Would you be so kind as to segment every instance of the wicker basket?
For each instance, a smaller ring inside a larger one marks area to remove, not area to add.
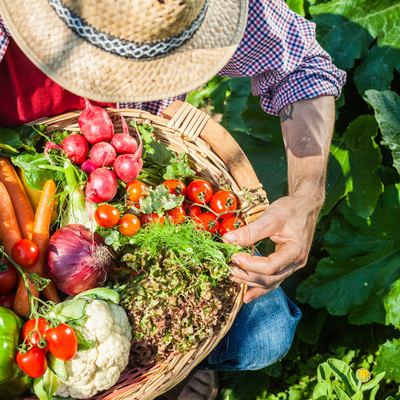
[[[122,109],[121,113],[128,121],[134,117],[139,124],[144,122],[154,127],[153,135],[175,152],[184,152],[188,154],[190,163],[202,178],[208,181],[216,190],[219,186],[221,178],[231,185],[233,193],[240,194],[243,187],[248,188],[256,202],[242,217],[248,223],[258,218],[268,206],[266,195],[249,161],[237,143],[224,128],[212,119],[208,115],[187,103],[176,101],[162,112],[165,118],[155,116],[147,112],[131,109]],[[134,371],[125,371],[114,387],[91,398],[98,400],[151,400],[170,389],[184,379],[195,366],[206,357],[229,330],[243,302],[243,296],[247,288],[243,285],[238,285],[236,299],[228,320],[219,332],[212,337],[202,341],[197,348],[184,355],[180,354],[172,355],[167,361],[148,370]],[[33,122],[29,125],[40,124],[47,124],[46,133],[55,130],[79,131],[78,121],[81,111],[75,111]],[[117,110],[109,107],[107,111],[114,124],[116,133],[122,132],[122,125]],[[128,125],[131,132],[135,134],[133,126]]]

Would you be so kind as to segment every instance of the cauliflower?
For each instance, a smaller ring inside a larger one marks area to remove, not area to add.
[[[59,386],[55,394],[62,397],[70,397],[78,399],[85,399],[94,396],[100,391],[108,389],[116,383],[128,362],[132,334],[131,327],[124,309],[110,301],[96,300],[91,300],[86,309],[87,318],[83,325],[75,329],[80,331],[85,338],[95,343],[97,347],[84,351],[78,351],[73,359],[65,363],[68,379]]]

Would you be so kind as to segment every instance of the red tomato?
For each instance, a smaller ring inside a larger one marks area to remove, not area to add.
[[[138,202],[140,197],[145,196],[147,195],[141,195],[141,193],[146,187],[146,186],[143,182],[136,180],[134,180],[127,185],[126,190],[128,194],[128,199],[132,201],[133,202]]]
[[[56,328],[51,328],[47,330],[46,334],[46,338],[50,352],[57,358],[64,361],[68,361],[72,359],[75,355],[77,351],[78,346],[77,339],[76,335],[72,328],[67,325],[62,323]]]
[[[167,211],[167,214],[169,219],[172,224],[180,224],[185,220],[186,214],[185,210],[183,206],[179,206],[181,207],[176,207],[175,209]]]
[[[199,216],[201,213],[201,208],[198,206],[193,204],[186,201],[183,202],[183,207],[185,208],[187,215],[188,216],[192,218],[195,217]]]
[[[39,258],[39,252],[38,248],[35,243],[28,239],[22,239],[17,241],[12,248],[12,257],[15,262],[20,266],[24,268],[29,268],[36,264]]]
[[[233,231],[245,225],[244,221],[240,218],[233,217],[227,218],[222,221],[221,224],[219,231],[220,235],[222,236],[231,231]]]
[[[5,259],[4,262],[0,262],[0,295],[5,295],[10,293],[14,287],[16,282],[17,277],[17,273],[16,269],[9,261]]]
[[[222,190],[215,193],[211,199],[210,204],[211,209],[215,212],[219,214],[224,212],[236,210],[237,206],[237,200],[235,195],[230,192],[226,190]],[[232,217],[233,213],[228,213],[219,216],[223,219],[227,218]]]
[[[123,216],[119,222],[119,226],[118,228],[121,233],[125,236],[132,236],[137,233],[141,225],[139,220],[135,215],[131,214],[128,213]]]
[[[181,195],[185,196],[187,190],[185,185],[182,181],[176,180],[167,180],[163,182],[169,189],[170,193],[179,196],[177,195]]]
[[[205,204],[209,202],[212,197],[213,193],[212,187],[209,183],[204,180],[195,180],[188,185],[187,192],[187,196],[189,200],[196,203]]]
[[[32,319],[28,321],[27,321],[24,326],[22,332],[23,339],[24,339],[35,329],[36,323],[36,319]],[[38,329],[41,336],[43,337],[49,328],[49,326],[46,320],[42,318],[38,318]],[[34,331],[26,342],[26,344],[31,343],[35,347],[40,340],[39,335],[37,331]],[[49,352],[48,347],[47,345],[46,347],[42,348],[45,354]]]
[[[161,217],[156,213],[154,212],[150,214],[143,214],[143,212],[140,216],[140,222],[143,227],[149,223],[155,223],[159,222],[162,226],[165,224],[165,220],[164,216],[161,216]]]
[[[95,212],[94,215],[96,222],[102,227],[107,228],[111,228],[115,227],[118,223],[120,219],[120,214],[118,210],[114,207],[107,204],[103,204],[98,207]]]
[[[15,298],[15,294],[14,292],[8,293],[10,294],[0,296],[0,306],[3,307],[13,310],[13,303]]]
[[[35,347],[31,348],[26,354],[22,354],[18,351],[16,358],[17,363],[22,370],[29,376],[34,378],[38,378],[44,375],[47,369],[47,362],[45,354],[42,350],[35,346]]]
[[[207,212],[201,214],[194,220],[199,221],[200,221],[201,225],[201,228],[213,234],[215,234],[219,231],[220,223],[217,216],[212,213]]]

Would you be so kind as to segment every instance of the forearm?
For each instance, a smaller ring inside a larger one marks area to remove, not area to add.
[[[322,207],[325,193],[325,185],[326,169],[335,118],[335,111],[334,98],[331,96],[324,96],[311,99],[301,100],[291,104],[280,111],[281,124],[287,156],[288,170],[289,195],[295,194],[300,195],[304,194],[320,208]]]

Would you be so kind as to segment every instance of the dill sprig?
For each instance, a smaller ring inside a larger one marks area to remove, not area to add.
[[[156,224],[150,224],[140,229],[133,237],[131,237],[129,243],[132,244],[137,252],[146,252],[149,258],[155,257],[162,252],[172,251],[178,258],[180,264],[184,264],[188,258],[182,256],[190,256],[190,264],[196,263],[201,264],[205,262],[209,262],[216,266],[225,267],[230,268],[229,263],[232,255],[238,252],[245,252],[251,254],[251,249],[214,240],[212,235],[208,232],[197,228],[194,221],[188,219],[183,223],[178,225],[170,224],[167,220],[164,226],[158,223]]]

